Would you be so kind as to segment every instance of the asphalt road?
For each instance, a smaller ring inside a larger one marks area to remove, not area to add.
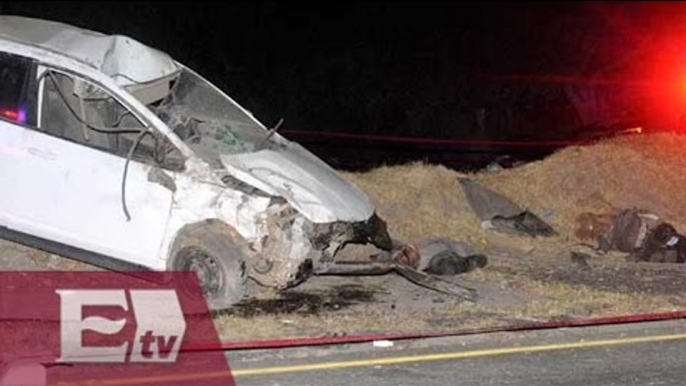
[[[372,343],[352,345],[291,349],[232,352],[227,354],[237,385],[525,385],[529,386],[540,385],[683,385],[686,381],[686,321],[666,322],[481,335],[460,337],[397,342],[390,348],[373,347]]]

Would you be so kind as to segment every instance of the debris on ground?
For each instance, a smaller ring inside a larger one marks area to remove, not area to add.
[[[409,281],[422,287],[470,301],[475,301],[477,294],[475,290],[453,281],[445,281],[439,276],[452,276],[468,272],[474,269],[486,267],[487,259],[484,255],[474,254],[466,244],[444,238],[423,239],[416,243],[404,245],[389,253],[380,252],[365,259],[364,250],[358,251],[358,258],[353,260],[336,261],[324,274],[329,275],[377,275],[395,272]],[[351,251],[343,255],[350,257]]]
[[[678,233],[672,225],[667,223],[661,223],[656,228],[649,232],[642,246],[630,256],[637,261],[641,261],[663,263],[682,263],[686,262],[686,237]]]
[[[500,232],[521,235],[527,235],[532,237],[541,236],[545,236],[547,237],[555,235],[555,230],[534,214],[527,210],[517,215],[507,217],[501,216],[497,216],[485,224],[486,229],[493,229]]]
[[[575,235],[583,240],[596,242],[598,250],[602,252],[613,250],[626,253],[627,260],[636,262],[681,263],[686,262],[686,237],[678,233],[673,225],[661,221],[658,215],[644,210],[632,209],[625,209],[615,215],[583,213],[577,219],[578,226]]]
[[[345,177],[352,181],[368,194],[380,216],[386,220],[393,237],[404,240],[416,240],[428,237],[442,236],[485,247],[498,245],[517,250],[529,250],[533,246],[539,251],[554,255],[570,244],[583,240],[575,236],[578,216],[583,213],[608,213],[615,215],[623,208],[647,208],[680,231],[686,229],[686,197],[682,194],[686,189],[686,151],[686,136],[672,133],[660,133],[617,137],[582,146],[569,146],[544,159],[494,173],[461,173],[442,166],[418,163],[396,166],[386,166],[362,173],[344,173]],[[463,191],[459,178],[468,178],[506,197],[511,201],[535,214],[555,213],[545,219],[558,234],[554,237],[538,239],[533,244],[531,240],[509,237],[486,231],[480,227],[482,220],[473,212]]]
[[[419,270],[433,275],[444,276],[450,276],[465,273],[477,268],[482,268],[486,266],[488,261],[487,257],[482,254],[478,254],[474,249],[465,243],[445,238],[431,238],[419,241],[414,244],[417,248],[419,252],[420,258],[417,268]]]
[[[506,197],[487,188],[475,181],[464,177],[458,179],[461,185],[467,200],[475,214],[482,220],[482,229],[493,230],[504,233],[520,235],[539,236],[551,236],[555,235],[555,230],[530,211],[523,209],[515,203]]]
[[[640,248],[643,244],[647,235],[659,222],[659,217],[655,214],[635,209],[626,209],[621,211],[614,219],[608,231],[600,236],[598,241],[600,249],[604,251],[611,250],[617,250],[621,252],[632,253]]]

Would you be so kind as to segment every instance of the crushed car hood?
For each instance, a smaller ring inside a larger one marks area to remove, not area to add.
[[[310,221],[317,223],[344,221],[354,222],[367,220],[373,214],[374,209],[365,194],[356,186],[340,177],[335,170],[294,142],[282,147],[241,154],[220,156],[223,165],[234,177],[269,194],[281,196]]]

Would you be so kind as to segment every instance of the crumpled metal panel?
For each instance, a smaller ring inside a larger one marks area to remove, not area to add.
[[[107,35],[56,22],[16,16],[0,16],[0,37],[48,49],[65,55],[90,65],[111,77],[121,86],[126,86],[149,82],[176,73],[180,68],[172,58],[165,53],[142,44],[131,38],[119,35]]]
[[[515,216],[525,211],[512,201],[501,195],[468,178],[458,178],[468,202],[477,216],[482,221],[488,221],[497,216],[504,217],[508,217]]]

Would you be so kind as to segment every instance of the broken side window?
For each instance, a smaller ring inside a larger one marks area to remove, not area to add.
[[[34,77],[35,69],[35,65],[32,60],[15,55],[4,53],[0,53],[0,118],[22,124],[35,125],[35,101],[36,97]]]
[[[43,90],[40,129],[47,133],[77,143],[124,157],[126,157],[140,134],[147,129],[136,116],[109,93],[100,87],[83,79],[48,69],[42,77]],[[176,161],[171,169],[178,169],[180,162],[178,152],[162,135],[147,134],[142,137],[133,154],[133,159],[147,163],[169,166],[172,159]]]

